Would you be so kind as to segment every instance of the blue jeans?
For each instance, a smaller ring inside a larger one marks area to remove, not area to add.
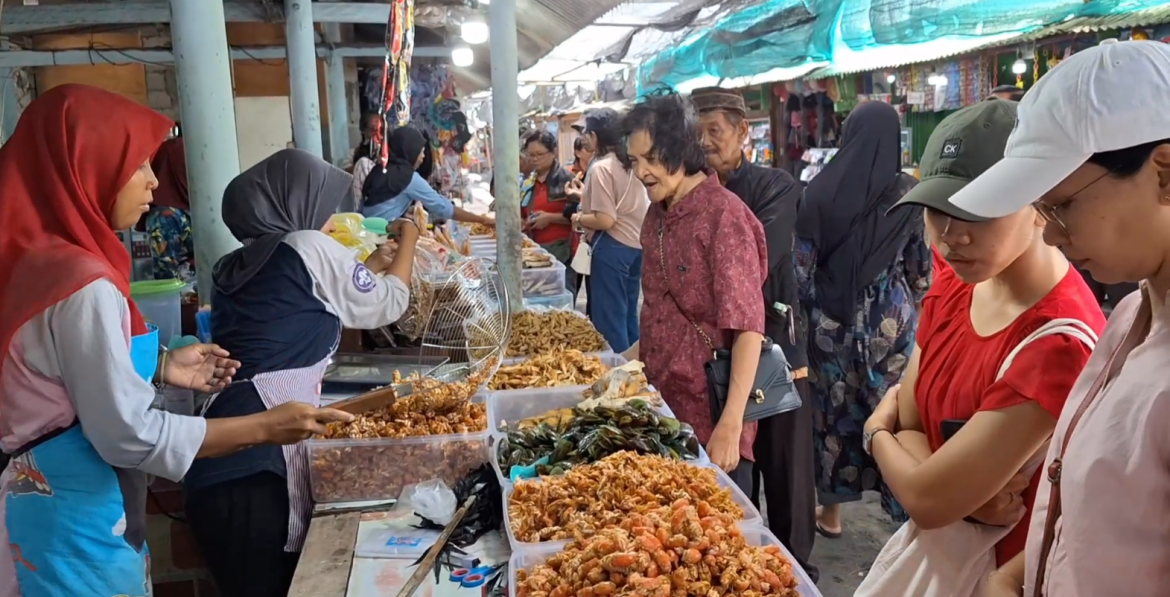
[[[604,232],[598,232],[592,242],[592,251],[591,273],[588,284],[589,315],[595,326],[615,352],[623,352],[639,340],[638,305],[643,257],[641,249],[635,249],[620,243]]]

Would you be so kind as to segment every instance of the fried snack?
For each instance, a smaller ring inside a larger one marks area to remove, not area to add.
[[[470,227],[470,236],[489,236],[493,238],[495,237],[495,231],[494,227],[479,223],[473,223]]]
[[[516,425],[517,430],[524,430],[544,424],[554,429],[560,430],[566,428],[576,417],[576,411],[572,408],[562,408],[545,412],[540,415],[521,420]],[[506,426],[503,422],[500,426]]]
[[[667,597],[681,595],[702,597],[732,595],[748,597],[800,597],[792,567],[779,546],[750,546],[731,516],[717,512],[706,502],[680,499],[672,504],[626,518],[617,526],[572,542],[561,551],[530,570],[517,570],[516,597],[602,595],[641,597]]]
[[[522,267],[525,269],[534,269],[549,268],[553,266],[554,259],[551,254],[536,248],[524,248],[522,251]]]
[[[508,514],[513,535],[519,542],[536,542],[587,537],[609,527],[619,526],[624,519],[635,514],[644,514],[683,498],[696,502],[705,501],[710,505],[712,512],[726,514],[735,522],[743,518],[743,511],[733,500],[729,489],[719,487],[714,469],[699,467],[659,456],[641,455],[623,450],[592,464],[572,468],[562,476],[517,482],[509,499]]]
[[[574,349],[584,352],[600,352],[606,348],[605,340],[589,320],[572,311],[562,310],[532,311],[519,312],[513,316],[511,324],[511,337],[507,350],[507,356],[534,356],[565,349]]]
[[[577,407],[589,409],[601,406],[617,408],[631,400],[643,400],[656,407],[662,405],[661,394],[652,389],[644,372],[644,364],[639,361],[632,361],[609,370],[599,379],[583,392],[583,400]]]
[[[451,486],[469,472],[485,463],[488,455],[486,438],[461,438],[457,437],[429,442],[396,443],[376,442],[341,442],[337,448],[325,443],[310,444],[311,489],[315,501],[330,502],[396,498],[405,486],[438,477]],[[358,416],[352,422],[329,424],[325,439],[398,439],[411,437],[475,433],[487,428],[486,409],[482,402],[473,403],[469,400],[478,390],[491,367],[487,367],[465,381],[450,383],[415,376],[406,380],[414,384],[413,394],[385,408]],[[393,380],[396,385],[405,381],[396,373]]]
[[[590,384],[601,378],[606,370],[599,357],[585,354],[578,350],[566,349],[530,358],[515,364],[501,366],[487,386],[492,390],[514,390],[518,389],[586,385]]]

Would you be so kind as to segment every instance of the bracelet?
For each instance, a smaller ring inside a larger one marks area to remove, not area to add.
[[[157,390],[163,390],[165,386],[165,370],[169,353],[168,349],[160,346],[160,354],[155,377],[155,380],[153,384]]]

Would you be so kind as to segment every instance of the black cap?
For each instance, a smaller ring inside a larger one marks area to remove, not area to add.
[[[584,125],[580,130],[581,134],[585,134],[606,128],[616,122],[620,116],[617,111],[611,108],[604,107],[587,111],[578,123]]]
[[[951,204],[950,198],[969,183],[1003,158],[1008,138],[1015,126],[1018,103],[1006,100],[980,102],[951,114],[937,126],[927,142],[919,169],[920,183],[896,203],[891,210],[908,205],[928,207],[960,220],[976,222],[989,220],[970,213]]]

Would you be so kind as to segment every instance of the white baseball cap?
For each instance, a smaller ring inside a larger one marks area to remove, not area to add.
[[[1170,95],[1170,45],[1155,41],[1117,41],[1110,38],[1061,62],[1037,82],[1020,103],[1015,128],[1008,140],[1003,159],[950,198],[952,204],[981,217],[994,218],[1010,215],[1038,200],[1081,166],[1095,153],[1114,151],[1170,138],[1170,114],[1165,113],[1165,104]]]

